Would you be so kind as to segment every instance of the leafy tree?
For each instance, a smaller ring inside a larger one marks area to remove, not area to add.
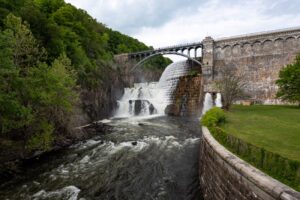
[[[281,98],[283,100],[289,101],[293,103],[298,102],[300,108],[300,55],[298,55],[295,60],[294,63],[288,65],[279,72],[279,78],[276,82],[276,83],[279,87],[279,89],[277,93],[277,97]]]
[[[43,48],[39,48],[39,46],[37,42],[29,28],[27,24],[22,24],[22,20],[12,14],[10,14],[6,17],[5,24],[5,28],[13,33],[14,41],[13,47],[14,51],[13,52],[13,56],[14,64],[19,67],[20,67],[22,72],[26,73],[27,69],[25,69],[33,65],[38,61],[45,55],[45,51]]]
[[[11,14],[7,16],[6,25],[6,29],[0,33],[0,64],[0,102],[1,106],[0,110],[1,114],[0,119],[0,131],[5,134],[18,132],[21,133],[27,149],[36,149],[45,150],[49,149],[55,138],[55,134],[60,131],[67,132],[68,123],[73,107],[77,100],[78,95],[75,90],[76,84],[76,75],[70,61],[64,53],[58,59],[54,60],[51,66],[45,63],[41,62],[40,56],[41,52],[36,52],[39,48],[37,43],[31,32],[25,24],[23,24],[21,19]],[[34,58],[33,55],[39,55]]]
[[[12,31],[8,29],[0,32],[0,106],[0,133],[6,133],[14,129],[18,129],[30,124],[32,119],[31,108],[27,107],[22,104],[22,99],[18,87],[22,86],[22,81],[19,77],[19,70],[14,62],[14,48],[16,40]]]
[[[64,0],[34,0],[35,3],[40,7],[41,11],[47,14],[50,14],[56,11],[65,4]]]

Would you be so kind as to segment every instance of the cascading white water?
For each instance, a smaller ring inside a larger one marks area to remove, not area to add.
[[[164,92],[165,98],[165,102],[167,105],[171,103],[172,103],[172,94],[173,92],[176,88],[179,81],[179,78],[186,75],[190,72],[192,67],[186,62],[188,61],[179,61],[181,62],[176,62],[169,65],[164,71],[159,81],[158,85]]]
[[[202,114],[203,115],[210,109],[213,107],[213,102],[212,95],[210,93],[206,93],[205,96],[203,107]]]
[[[141,116],[145,116],[155,114],[164,114],[165,103],[164,102],[164,93],[162,89],[158,88],[157,82],[150,83],[135,83],[133,88],[124,88],[124,94],[118,102],[118,108],[115,117],[122,117]]]
[[[191,69],[191,65],[188,64],[186,60],[170,64],[164,71],[159,81],[160,82],[144,83],[137,83],[131,88],[125,88],[123,97],[118,101],[118,108],[116,112],[115,117],[145,116],[155,114],[164,115],[164,111],[167,105],[172,104],[172,93],[176,88],[180,77],[188,74]]]
[[[216,99],[215,102],[216,107],[222,108],[222,100],[221,93],[217,93]]]

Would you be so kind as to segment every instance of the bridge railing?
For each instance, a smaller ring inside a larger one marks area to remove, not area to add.
[[[151,50],[149,50],[143,51],[130,53],[127,55],[131,56],[135,55],[151,53],[153,52],[166,51],[172,49],[181,49],[191,47],[196,47],[194,48],[201,47],[202,47],[202,43],[200,42],[197,42],[193,43],[189,43],[178,45],[164,47],[158,48]]]
[[[196,46],[202,46],[202,43],[200,42],[197,42],[193,43],[189,43],[177,45],[163,47],[154,49],[154,51],[157,50],[171,49],[175,48],[173,49],[178,48],[182,48]]]

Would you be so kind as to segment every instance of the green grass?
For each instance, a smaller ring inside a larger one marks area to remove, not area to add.
[[[227,133],[232,135],[258,147],[264,148],[268,151],[276,153],[286,158],[293,160],[300,161],[300,109],[296,106],[268,106],[262,105],[246,106],[234,105],[231,111],[226,113],[226,119],[227,121],[222,127]]]

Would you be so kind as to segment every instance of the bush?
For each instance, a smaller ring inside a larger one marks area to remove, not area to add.
[[[215,127],[225,122],[225,115],[224,111],[221,108],[215,107],[206,112],[204,116],[202,117],[201,122],[202,125],[208,127]]]

